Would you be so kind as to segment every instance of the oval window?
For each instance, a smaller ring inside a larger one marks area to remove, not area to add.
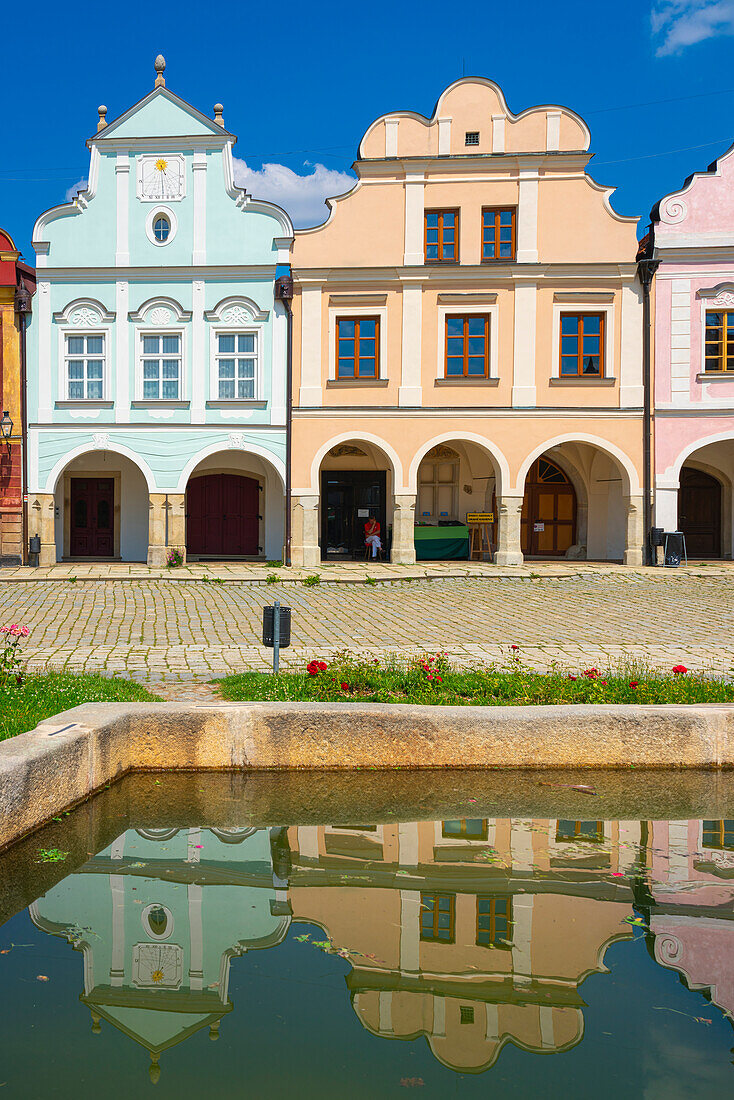
[[[160,938],[165,936],[168,928],[169,920],[169,914],[166,908],[158,904],[154,904],[148,908],[145,916],[150,934],[154,937]]]
[[[160,214],[154,219],[153,228],[155,239],[158,243],[163,243],[168,239],[171,229],[171,224],[167,216],[163,214]]]

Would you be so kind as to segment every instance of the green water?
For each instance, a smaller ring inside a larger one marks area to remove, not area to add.
[[[386,1098],[415,1090],[418,1097],[715,1098],[734,1095],[734,779],[715,775],[491,773],[131,777],[0,856],[0,973],[4,1043],[0,1060],[0,1097],[127,1097],[140,1091],[166,1097]]]

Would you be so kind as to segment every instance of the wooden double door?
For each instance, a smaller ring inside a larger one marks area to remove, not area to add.
[[[715,477],[694,468],[682,467],[678,500],[678,528],[685,536],[688,557],[707,558],[717,558],[721,556],[721,484]]]
[[[77,478],[70,479],[70,537],[69,552],[71,557],[91,557],[110,558],[114,556],[114,478]]]
[[[563,556],[568,548],[576,543],[576,496],[574,488],[565,474],[555,463],[540,457],[533,465],[527,475],[521,522],[521,544],[523,555],[532,557],[547,556],[552,557]]]
[[[259,484],[255,479],[235,474],[210,474],[190,479],[187,490],[186,509],[187,531],[187,551],[189,555],[212,557],[257,557],[259,552]]]
[[[384,551],[388,551],[386,524],[386,471],[358,471],[336,470],[322,472],[321,479],[322,521],[321,541],[322,559],[359,559],[365,556],[365,525],[371,516],[380,523],[380,536]]]

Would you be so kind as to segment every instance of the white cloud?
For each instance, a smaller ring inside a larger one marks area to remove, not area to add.
[[[253,197],[269,200],[284,208],[290,216],[296,228],[303,228],[321,223],[327,218],[328,210],[324,203],[326,198],[342,194],[354,187],[355,179],[351,174],[328,168],[319,163],[313,164],[306,162],[304,167],[312,170],[300,175],[288,167],[277,163],[265,163],[260,170],[252,170],[244,160],[234,158],[234,177],[237,185],[246,189]]]
[[[65,192],[65,202],[70,202],[77,196],[79,192],[85,190],[88,185],[88,179],[82,178]]]
[[[720,34],[734,34],[734,0],[663,0],[652,10],[651,23],[653,35],[659,42],[656,52],[659,57],[679,53],[687,47]]]

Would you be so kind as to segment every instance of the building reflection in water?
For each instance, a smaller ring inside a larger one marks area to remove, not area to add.
[[[83,954],[83,1001],[90,1010],[94,1033],[107,1021],[149,1051],[151,1080],[158,1080],[161,1054],[205,1027],[216,1040],[222,1019],[234,1009],[228,993],[231,959],[248,951],[275,947],[286,938],[291,921],[309,922],[352,967],[346,979],[352,1005],[363,1027],[383,1038],[411,1040],[424,1035],[436,1059],[456,1071],[480,1073],[492,1066],[506,1042],[542,1055],[568,1050],[583,1039],[582,983],[592,973],[604,972],[607,946],[635,935],[635,906],[648,917],[651,952],[659,964],[679,970],[692,989],[711,989],[711,999],[728,1014],[734,1009],[734,822],[670,822],[468,819],[400,824],[129,831],[30,907],[33,921],[44,931],[64,937]]]

